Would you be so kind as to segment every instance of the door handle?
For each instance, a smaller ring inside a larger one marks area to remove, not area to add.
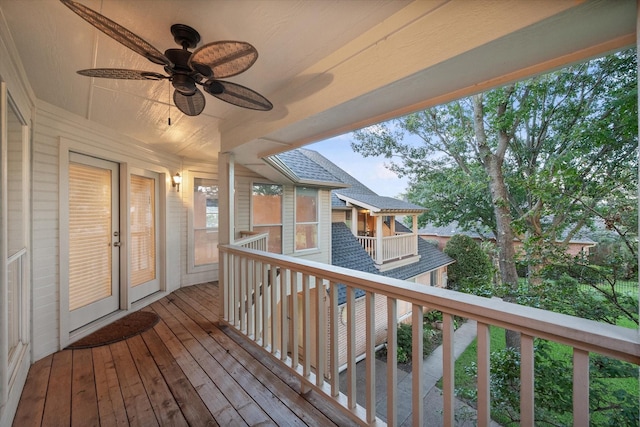
[[[119,242],[115,242],[112,244],[116,247],[121,247],[121,242],[117,241]]]

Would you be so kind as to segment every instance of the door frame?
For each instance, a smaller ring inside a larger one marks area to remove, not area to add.
[[[58,161],[59,184],[58,203],[59,249],[57,292],[59,296],[58,307],[58,341],[59,349],[65,348],[70,343],[126,315],[131,310],[140,308],[164,296],[167,289],[167,212],[168,192],[170,188],[168,180],[171,173],[167,168],[138,157],[128,157],[126,153],[109,149],[103,144],[95,142],[74,140],[60,136],[59,140]],[[69,156],[71,152],[99,158],[119,164],[120,168],[119,178],[120,182],[120,239],[121,243],[120,258],[120,301],[118,310],[87,325],[71,331],[68,317],[69,307],[68,287],[69,279],[69,222],[68,204],[69,198]],[[128,217],[130,184],[129,177],[132,170],[147,170],[158,174],[159,210],[157,215],[159,238],[158,249],[160,291],[133,303],[130,301],[129,290],[127,257],[129,221]]]
[[[126,165],[116,160],[93,153],[77,150],[67,144],[63,144],[61,139],[61,151],[59,159],[59,210],[60,214],[59,221],[59,278],[60,282],[59,296],[60,310],[58,314],[60,326],[60,332],[59,336],[60,348],[64,348],[77,336],[88,333],[101,327],[101,322],[93,322],[78,328],[72,331],[69,319],[69,166],[71,153],[75,153],[105,160],[119,165],[119,203],[120,231],[128,224],[123,219],[126,200],[123,199],[123,190],[122,181],[126,176]],[[124,257],[126,251],[119,250],[119,295],[118,306],[114,313],[107,314],[104,318],[108,318],[115,313],[123,309],[123,298],[122,285],[127,268]],[[127,245],[122,232],[120,239],[121,245]]]

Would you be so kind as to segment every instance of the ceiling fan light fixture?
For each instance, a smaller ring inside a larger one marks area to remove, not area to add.
[[[172,84],[175,89],[182,94],[186,96],[193,95],[196,91],[196,84],[193,78],[185,74],[180,74],[176,73],[172,78]]]

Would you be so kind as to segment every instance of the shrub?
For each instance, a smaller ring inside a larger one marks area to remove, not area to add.
[[[493,271],[493,266],[489,257],[482,249],[471,237],[459,234],[451,237],[443,251],[457,262],[448,267],[448,278],[450,286],[453,289],[485,296],[491,291],[486,287],[490,287]]]

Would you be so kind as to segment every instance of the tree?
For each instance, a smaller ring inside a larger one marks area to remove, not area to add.
[[[355,132],[352,148],[364,156],[381,155],[391,160],[388,167],[400,175],[410,177],[409,201],[431,208],[419,219],[442,225],[454,220],[466,231],[487,226],[493,233],[497,244],[501,280],[506,290],[505,299],[513,302],[518,289],[517,258],[521,256],[533,276],[544,266],[563,254],[565,246],[577,232],[597,218],[616,217],[609,207],[624,205],[624,195],[632,193],[637,186],[637,103],[635,51],[630,50],[611,55],[426,110]],[[524,254],[517,254],[514,243],[516,239],[524,243]],[[403,141],[407,136],[418,137],[419,143]],[[509,345],[518,346],[512,335]]]

